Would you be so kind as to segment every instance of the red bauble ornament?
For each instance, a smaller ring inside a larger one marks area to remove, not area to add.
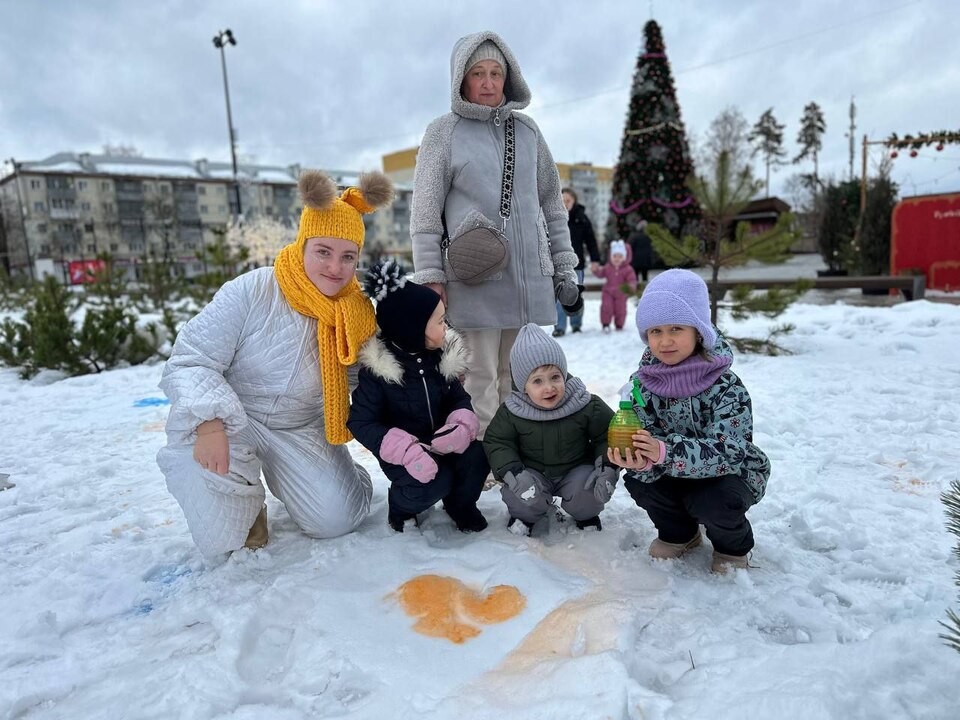
[[[899,154],[898,151],[895,150],[891,152],[891,158],[897,158]]]
[[[944,147],[943,143],[939,143],[935,148],[938,152],[943,150],[945,148]]]
[[[918,153],[919,152],[915,149],[914,149],[910,151],[910,157],[917,157]]]

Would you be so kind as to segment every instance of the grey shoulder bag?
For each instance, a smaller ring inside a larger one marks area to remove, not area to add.
[[[510,216],[515,159],[514,117],[511,113],[505,120],[505,141],[503,174],[501,188],[500,211],[501,222],[499,228],[478,211],[471,211],[453,236],[443,238],[441,244],[446,264],[456,279],[468,285],[478,284],[494,276],[507,266],[509,259],[509,244],[505,232],[507,220]]]

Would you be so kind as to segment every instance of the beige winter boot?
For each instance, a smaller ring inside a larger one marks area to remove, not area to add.
[[[249,531],[248,536],[243,547],[250,549],[258,549],[263,547],[267,544],[268,540],[267,510],[265,504],[261,509]]]
[[[702,542],[702,536],[698,528],[697,534],[692,539],[685,543],[669,543],[657,538],[652,542],[649,548],[649,553],[652,558],[663,560],[680,558],[688,551],[699,546]]]
[[[740,556],[728,555],[714,551],[712,558],[711,572],[718,574],[723,574],[729,571],[739,569],[748,569],[748,560],[747,555]]]

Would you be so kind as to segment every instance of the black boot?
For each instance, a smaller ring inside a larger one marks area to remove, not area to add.
[[[596,527],[597,531],[602,531],[602,525],[599,516],[595,516],[584,520],[576,520],[576,524],[577,528],[582,530],[591,527]]]
[[[419,521],[416,515],[390,509],[388,512],[388,523],[392,529],[399,533],[404,532],[404,525],[407,520],[413,519],[419,528]]]
[[[488,524],[485,518],[476,506],[477,505],[473,505],[466,508],[453,510],[449,508],[445,507],[447,513],[455,523],[459,531],[464,532],[480,532],[484,530]]]
[[[521,522],[525,526],[526,530],[525,534],[529,537],[535,524],[525,521],[521,520],[515,517],[511,516],[508,522],[507,528],[512,528],[517,522]]]

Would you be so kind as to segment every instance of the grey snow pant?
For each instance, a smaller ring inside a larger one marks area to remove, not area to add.
[[[511,516],[532,525],[545,516],[552,506],[552,497],[557,496],[561,498],[561,508],[576,520],[581,521],[598,516],[604,506],[594,497],[593,490],[585,490],[584,485],[595,466],[586,464],[576,466],[559,480],[550,480],[541,473],[530,468],[527,469],[536,479],[542,491],[536,494],[532,501],[528,503],[522,500],[505,485],[501,486],[501,496],[508,509]]]

